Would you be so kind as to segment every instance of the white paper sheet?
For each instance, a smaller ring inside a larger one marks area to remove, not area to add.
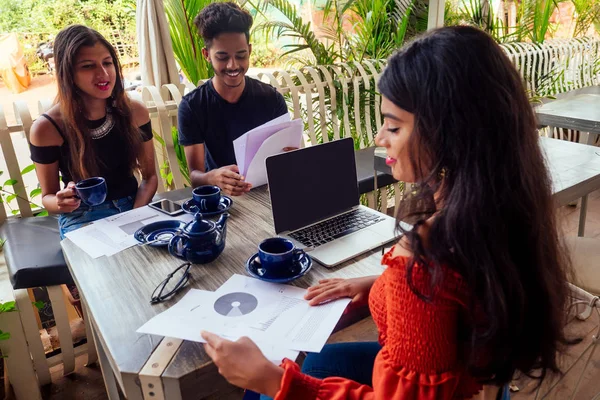
[[[269,354],[278,354],[285,350],[319,352],[322,348],[351,299],[342,299],[312,308],[303,297],[307,290],[288,285],[269,283],[241,275],[233,275],[224,285],[215,292],[208,292],[191,289],[178,303],[162,313],[154,317],[136,331],[138,332],[204,342],[198,333],[202,330],[207,330],[230,340],[236,340],[242,336],[249,336],[269,359],[273,360]]]
[[[302,140],[302,120],[295,120],[290,123],[290,126],[275,133],[264,141],[252,159],[246,172],[245,180],[253,185],[253,187],[258,187],[267,183],[267,177],[265,161],[267,157],[281,153],[285,147],[292,147],[299,148]]]
[[[157,210],[145,206],[95,221],[88,225],[73,231],[69,232],[65,235],[69,239],[88,254],[91,258],[97,258],[103,256],[110,256],[115,254],[139,243],[133,236],[137,230],[150,223],[163,220],[170,220],[174,219],[179,220],[190,221],[193,216],[189,214],[183,214],[173,217],[167,215]]]
[[[262,142],[268,137],[282,128],[280,125],[290,121],[290,115],[287,113],[253,129],[236,139],[233,143],[236,161],[241,174],[245,175],[249,164],[253,156]]]
[[[266,183],[266,172],[264,166],[264,162],[267,157],[276,154],[281,153],[285,147],[293,147],[300,148],[302,140],[303,123],[301,119],[290,121],[287,113],[244,134],[233,142],[235,157],[241,175],[246,176],[246,181],[253,184],[253,187],[258,187]],[[268,148],[265,148],[265,143],[269,143]]]
[[[139,333],[144,333],[176,338],[197,342],[205,342],[200,335],[201,330],[210,331],[230,340],[235,340],[244,335],[231,335],[223,334],[221,330],[217,333],[206,319],[206,315],[204,308],[209,306],[215,302],[217,297],[215,292],[213,292],[191,289],[179,302],[168,310],[154,317],[136,331]],[[300,352],[284,348],[280,348],[268,343],[260,343],[259,347],[267,359],[278,365],[285,358],[295,360]]]

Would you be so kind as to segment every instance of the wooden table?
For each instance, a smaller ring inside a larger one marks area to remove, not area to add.
[[[558,208],[582,198],[578,236],[584,236],[588,194],[600,188],[600,148],[596,147],[562,140],[540,137],[540,145],[546,156],[547,165],[549,169],[553,186],[553,196]],[[391,173],[389,167],[385,163],[386,155],[384,149],[377,149],[375,153],[374,164],[376,170],[383,172]]]
[[[63,251],[71,272],[81,292],[93,330],[102,370],[110,399],[118,399],[117,384],[130,400],[147,399],[159,399],[160,390],[164,388],[164,398],[171,400],[188,399],[199,399],[219,394],[216,398],[226,398],[226,393],[232,391],[232,387],[221,377],[199,343],[185,341],[177,348],[181,341],[166,338],[160,348],[168,353],[170,349],[177,349],[173,358],[164,362],[164,372],[158,362],[157,367],[158,383],[153,388],[140,384],[140,373],[163,338],[134,332],[144,323],[176,302],[191,288],[214,291],[234,273],[245,274],[244,265],[248,257],[255,252],[260,241],[275,235],[273,225],[269,197],[265,186],[253,190],[244,196],[234,198],[227,227],[227,240],[225,250],[217,260],[209,264],[194,266],[188,286],[168,301],[153,306],[149,302],[151,293],[158,284],[183,261],[169,255],[168,251],[147,246],[130,248],[111,257],[91,258],[68,239],[62,242]],[[311,272],[292,284],[305,288],[316,283],[320,279],[335,277],[357,277],[382,273],[383,268],[380,264],[382,251],[380,249],[365,254],[336,268],[326,269],[315,261]],[[189,189],[165,193],[164,197],[176,200],[191,197]],[[152,370],[153,359],[144,371]],[[143,398],[143,388],[147,394]],[[145,375],[142,380],[148,381]]]
[[[540,106],[535,108],[539,124],[553,127],[569,129],[584,132],[589,132],[587,143],[591,145],[600,131],[600,94],[578,94],[578,95],[567,97],[546,103]]]

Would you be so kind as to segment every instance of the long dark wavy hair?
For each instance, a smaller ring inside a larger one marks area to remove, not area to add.
[[[405,232],[413,253],[406,276],[413,291],[425,301],[432,299],[418,291],[412,281],[412,270],[416,262],[427,267],[431,275],[431,284],[434,289],[443,279],[443,264],[461,273],[469,287],[471,301],[462,325],[464,329],[463,361],[472,373],[489,383],[502,385],[510,381],[516,370],[542,379],[549,371],[558,372],[557,353],[569,342],[564,335],[568,294],[567,275],[570,266],[567,254],[558,236],[550,179],[539,144],[534,113],[526,95],[520,76],[502,50],[489,35],[473,27],[458,26],[438,29],[417,39],[392,56],[379,82],[379,91],[395,105],[415,115],[415,128],[408,142],[411,165],[415,171],[417,190],[402,203],[398,213],[398,221],[409,220],[419,226],[434,213],[426,246],[415,230]]]
[[[100,166],[92,145],[92,141],[84,111],[84,101],[74,81],[75,64],[80,48],[86,46],[92,47],[97,43],[104,45],[111,55],[116,71],[116,79],[112,93],[112,99],[106,100],[113,105],[108,104],[115,119],[115,125],[113,129],[122,135],[127,145],[128,160],[131,171],[138,167],[137,159],[142,142],[140,131],[133,123],[132,112],[129,100],[124,91],[122,79],[122,69],[116,52],[112,45],[98,32],[90,28],[80,25],[72,25],[60,31],[57,35],[54,42],[54,51],[56,63],[56,77],[58,85],[58,92],[56,101],[59,105],[63,122],[65,139],[68,143],[71,161],[70,172],[75,181],[98,175]]]

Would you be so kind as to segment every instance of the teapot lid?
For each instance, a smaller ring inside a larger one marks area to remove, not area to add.
[[[183,229],[185,233],[191,236],[196,236],[204,234],[214,229],[215,225],[214,222],[203,219],[203,215],[199,212],[194,215],[194,219],[187,224]]]

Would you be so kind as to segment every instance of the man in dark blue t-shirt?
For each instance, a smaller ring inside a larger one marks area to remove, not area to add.
[[[208,5],[199,13],[194,22],[204,40],[205,46],[202,50],[203,55],[211,64],[215,72],[214,77],[184,97],[178,110],[179,142],[184,146],[193,186],[210,184],[219,186],[226,193],[232,195],[240,195],[250,190],[250,186],[239,173],[233,149],[233,141],[248,131],[288,112],[286,104],[281,94],[269,85],[245,76],[248,69],[251,46],[249,42],[249,31],[252,24],[252,16],[236,4],[219,2]]]

